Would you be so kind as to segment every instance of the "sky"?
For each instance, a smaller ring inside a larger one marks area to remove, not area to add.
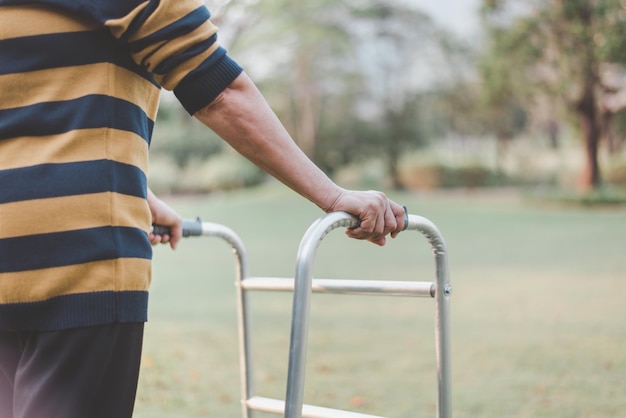
[[[416,6],[421,10],[430,15],[433,20],[442,26],[458,34],[459,36],[472,38],[478,36],[480,32],[478,13],[481,0],[405,0],[407,4]]]

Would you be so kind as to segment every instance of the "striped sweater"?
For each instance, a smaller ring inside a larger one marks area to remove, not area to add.
[[[148,151],[162,87],[173,91],[190,115],[208,104],[242,72],[217,43],[217,29],[210,23],[208,10],[197,0],[0,0],[0,330],[55,330],[109,323],[146,321],[151,249],[147,236],[151,215],[146,201]]]

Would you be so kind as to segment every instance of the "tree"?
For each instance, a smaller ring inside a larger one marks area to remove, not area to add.
[[[611,0],[536,0],[523,3],[506,0],[483,0],[483,17],[490,34],[489,52],[486,59],[501,63],[501,71],[506,71],[515,82],[511,87],[510,93],[529,102],[529,99],[548,96],[558,99],[573,118],[583,140],[585,152],[585,165],[579,184],[584,191],[596,188],[601,184],[598,151],[602,130],[607,130],[605,111],[616,112],[615,108],[609,109],[602,105],[608,96],[605,79],[602,70],[607,65],[626,65],[626,6],[623,1]]]
[[[254,73],[255,78],[302,150],[311,157],[315,157],[322,105],[328,98],[340,94],[342,80],[352,77],[354,67],[350,61],[350,50],[351,42],[346,23],[351,21],[350,6],[344,1],[319,0],[315,1],[285,0],[248,1],[245,8],[246,20],[250,24],[244,29],[239,25],[237,41],[230,46],[238,58],[248,70]]]
[[[366,152],[387,155],[391,177],[397,180],[397,162],[403,148],[420,140],[419,136],[415,103],[420,92],[415,79],[430,65],[424,50],[435,49],[440,35],[426,16],[414,9],[397,2],[370,0],[262,0],[257,2],[249,1],[245,9],[246,21],[253,25],[237,32],[239,36],[230,47],[247,69],[253,72],[256,80],[301,148],[320,165],[330,170],[334,163],[345,163]],[[358,128],[368,125],[367,132]]]
[[[428,16],[416,9],[388,1],[373,1],[354,13],[367,24],[359,35],[361,51],[367,59],[364,66],[366,70],[365,76],[368,81],[367,97],[362,98],[376,104],[378,111],[373,119],[377,125],[378,147],[385,157],[389,177],[393,188],[399,189],[403,188],[399,173],[399,162],[403,151],[412,145],[421,145],[424,141],[424,130],[421,124],[419,112],[425,97],[422,90],[426,87],[420,83],[420,74],[423,75],[424,69],[432,66],[428,59],[441,49],[447,39],[444,33],[439,32]]]

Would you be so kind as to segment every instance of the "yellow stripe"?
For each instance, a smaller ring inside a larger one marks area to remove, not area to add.
[[[30,166],[47,163],[63,163],[107,159],[135,166],[147,174],[149,149],[147,142],[135,133],[107,128],[97,128],[71,131],[60,135],[33,137],[20,137],[0,141],[0,169],[9,169]]]
[[[136,62],[141,62],[149,71],[153,72],[157,66],[165,60],[177,54],[185,51],[193,45],[209,38],[219,30],[209,20],[192,32],[182,37],[171,39],[157,44],[153,44],[133,55]],[[130,40],[134,41],[144,38],[182,18],[203,4],[197,0],[177,0],[179,1],[160,2],[157,8]],[[190,72],[195,69],[219,47],[216,42],[209,50],[187,61],[164,77],[155,77],[160,84],[170,91]],[[119,19],[110,20],[105,23],[116,37],[120,37],[126,30],[136,15],[145,8],[147,2],[144,2],[129,14]]]
[[[148,232],[151,217],[146,199],[116,193],[106,192],[93,194],[33,200],[0,204],[0,219],[8,219],[12,221],[4,223],[0,229],[0,239],[21,236],[91,228],[111,225],[115,226],[138,227]]]
[[[14,273],[0,273],[0,304],[43,301],[56,296],[101,291],[144,291],[149,289],[151,271],[150,260],[131,258],[115,260],[107,260],[77,265]],[[115,279],[116,275],[118,277],[117,284]]]
[[[203,40],[212,35],[216,29],[210,22],[206,22],[189,34],[184,40],[184,42],[175,40],[168,43],[150,56],[148,68],[152,68],[172,54],[182,52],[192,44]],[[155,75],[156,81],[166,89],[171,90],[176,87],[181,80],[190,72],[195,69],[214,53],[220,45],[216,42],[208,49],[184,62],[173,71],[171,71],[164,76]]]
[[[97,28],[93,23],[74,17],[70,18],[50,8],[43,6],[2,6],[0,9],[0,40],[33,35],[93,30]]]
[[[129,258],[117,259],[117,282],[115,285],[114,290],[119,291],[148,290],[151,282],[151,269],[152,267],[151,260]]]
[[[145,8],[149,3],[149,1],[145,1],[130,12],[124,16],[118,19],[112,19],[104,23],[110,29],[112,33],[116,38],[120,38],[126,31],[133,21]]]
[[[177,0],[175,1],[161,1],[158,6],[146,20],[130,40],[133,41],[143,38],[175,22],[201,6],[203,4],[198,0]],[[150,2],[146,1],[139,5],[132,11],[121,18],[108,20],[105,24],[111,31],[115,37],[121,37],[126,31],[138,14],[142,12]]]
[[[49,69],[24,73],[0,75],[0,83],[3,87],[0,109],[17,107],[52,101],[70,100],[93,94],[107,95],[128,101],[137,105],[153,120],[155,119],[160,95],[160,89],[149,81],[132,72],[109,63],[94,64],[71,67]]]

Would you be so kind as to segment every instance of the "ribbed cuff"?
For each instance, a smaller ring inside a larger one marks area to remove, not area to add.
[[[196,73],[192,73],[182,80],[174,90],[175,95],[189,114],[192,115],[210,103],[223,91],[242,73],[243,69],[233,60],[225,54],[220,59],[209,67]]]

